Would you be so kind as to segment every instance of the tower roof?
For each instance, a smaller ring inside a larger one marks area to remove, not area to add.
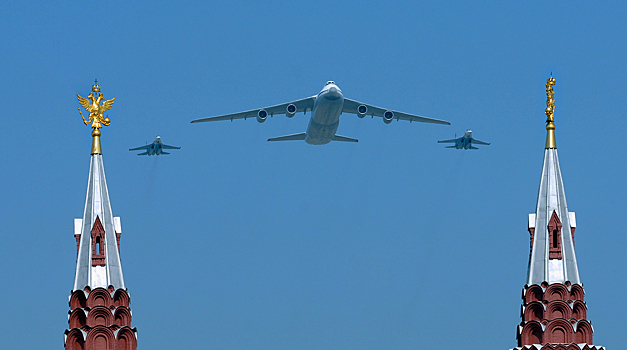
[[[99,287],[106,288],[111,285],[116,289],[125,288],[117,241],[117,237],[121,232],[120,217],[113,218],[105,175],[102,154],[92,154],[91,159],[88,184],[83,219],[75,219],[75,234],[80,234],[75,280],[73,290],[84,289],[87,285],[92,289]],[[98,257],[103,255],[103,259]]]
[[[564,186],[561,173],[554,134],[555,126],[553,118],[554,104],[552,85],[555,85],[555,79],[552,77],[547,80],[547,140],[536,208],[536,212],[529,217],[529,228],[533,236],[531,255],[528,270],[527,285],[540,284],[544,282],[552,283],[569,281],[573,284],[580,284],[579,275],[574,247],[574,230],[576,226],[575,214],[568,211]]]

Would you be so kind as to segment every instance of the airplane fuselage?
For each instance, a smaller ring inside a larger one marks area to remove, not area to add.
[[[328,83],[317,96],[314,105],[308,127],[306,133],[305,141],[309,144],[318,145],[322,145],[331,142],[339,126],[339,119],[342,112],[344,101],[344,97],[341,90],[333,83]]]
[[[456,149],[465,149],[465,150],[469,149],[472,145],[472,133],[471,131],[467,131],[464,135],[463,137],[459,138],[456,142]]]

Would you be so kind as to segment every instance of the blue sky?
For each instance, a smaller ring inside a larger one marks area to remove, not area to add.
[[[113,214],[122,218],[122,262],[141,349],[392,349],[486,347],[505,350],[514,347],[528,257],[527,215],[535,210],[545,137],[545,82],[552,72],[555,79],[557,142],[569,209],[577,213],[576,250],[596,345],[618,350],[624,343],[627,239],[625,233],[625,109],[627,9],[623,2],[422,2],[320,1],[304,3],[283,1],[181,2],[55,2],[5,1],[0,4],[0,103],[2,107],[0,193],[1,202],[0,297],[3,301],[0,334],[6,349],[62,348],[75,266],[73,219],[82,215],[89,167],[90,133],[78,114],[76,94],[87,95],[96,77],[106,98],[117,98],[101,140]],[[309,116],[277,117],[260,124],[253,120],[191,125],[193,119],[277,104],[317,94],[327,80],[335,80],[348,98],[451,122],[451,126],[396,122],[386,125],[380,120],[343,115],[338,132],[361,142],[311,146],[301,142],[267,143],[266,138],[305,131]],[[467,128],[492,145],[475,152],[445,149],[435,141],[462,134]],[[164,157],[138,157],[127,150],[153,140],[156,135],[182,149]]]

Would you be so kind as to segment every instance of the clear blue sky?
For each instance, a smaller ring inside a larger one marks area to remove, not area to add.
[[[555,78],[557,141],[569,209],[577,213],[576,250],[596,344],[615,350],[624,347],[626,297],[625,162],[627,51],[625,47],[627,8],[624,2],[505,2],[313,1],[139,2],[37,2],[20,0],[0,3],[0,103],[2,116],[0,170],[0,282],[0,338],[5,349],[62,349],[75,266],[73,219],[82,215],[89,167],[90,133],[78,114],[76,94],[87,95],[96,77],[106,98],[117,97],[101,139],[113,213],[122,218],[121,254],[140,349],[321,349],[514,348],[529,251],[527,215],[535,210],[545,139],[545,82],[552,71]],[[267,143],[266,138],[305,131],[309,116],[277,117],[260,124],[253,120],[191,125],[193,119],[276,104],[316,94],[328,79],[336,81],[348,98],[452,122],[452,126],[399,122],[386,125],[380,120],[343,115],[338,132],[361,142],[311,146],[301,142]],[[446,149],[435,141],[462,134],[467,128],[492,145],[473,152]],[[138,157],[128,150],[156,137],[183,148],[166,157]]]

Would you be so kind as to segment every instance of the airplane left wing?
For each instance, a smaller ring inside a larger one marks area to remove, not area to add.
[[[165,149],[179,149],[182,147],[171,146],[163,144],[162,143],[162,148]]]
[[[458,138],[454,139],[444,140],[438,141],[438,143],[448,143],[455,142],[460,139]]]
[[[393,113],[393,119],[397,119],[420,122],[450,125],[450,122],[436,119],[428,118],[410,114],[385,109],[349,99],[344,97],[344,104],[342,112],[345,113],[358,114],[358,109],[361,105],[366,106],[367,110],[365,114],[374,116],[383,117],[386,112],[389,111]]]
[[[263,110],[266,111],[268,116],[286,114],[288,105],[293,105],[296,107],[294,114],[301,112],[305,112],[314,108],[315,96],[306,98],[273,106],[251,110],[242,112],[219,116],[198,119],[191,121],[191,123],[204,122],[228,120],[256,118],[259,111]]]
[[[153,144],[147,144],[149,145],[142,146],[135,148],[129,149],[129,151],[142,150],[148,149]]]
[[[472,141],[472,143],[476,144],[485,145],[490,145],[490,143],[488,143],[481,141],[477,140],[473,138]]]

